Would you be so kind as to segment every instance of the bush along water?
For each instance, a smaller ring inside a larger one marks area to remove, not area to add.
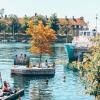
[[[83,59],[83,61],[81,62],[75,61],[70,64],[67,65],[69,66],[73,69],[78,69],[82,80],[85,80],[86,85],[85,89],[86,87],[86,93],[91,94],[89,95],[94,95],[96,99],[96,100],[100,100],[100,36],[99,36],[97,37],[96,37],[92,39],[93,43],[95,43],[95,45],[90,47],[89,49],[91,53],[85,53]]]

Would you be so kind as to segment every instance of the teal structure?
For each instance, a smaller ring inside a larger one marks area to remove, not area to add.
[[[76,59],[75,54],[75,44],[69,43],[65,44],[64,47],[65,51],[68,55],[69,62],[70,62]]]

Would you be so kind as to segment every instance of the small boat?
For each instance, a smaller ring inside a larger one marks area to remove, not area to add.
[[[15,93],[8,96],[6,96],[0,97],[0,100],[14,100],[18,99],[19,95],[20,97],[24,95],[24,89],[22,89],[20,90]]]

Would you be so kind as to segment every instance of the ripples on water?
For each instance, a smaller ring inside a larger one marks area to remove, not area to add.
[[[4,82],[4,80],[7,80],[11,85],[11,87],[16,86],[20,86],[20,87],[25,89],[25,96],[23,96],[21,100],[94,100],[94,97],[87,95],[84,92],[84,84],[82,83],[81,82],[77,72],[73,72],[70,70],[66,69],[62,63],[60,62],[67,62],[67,55],[66,55],[64,50],[63,45],[59,44],[54,45],[53,48],[54,48],[53,51],[55,52],[53,56],[50,57],[45,55],[43,58],[44,60],[47,59],[51,61],[55,61],[57,63],[56,68],[56,72],[54,77],[53,78],[47,77],[29,77],[15,76],[11,76],[10,73],[10,69],[12,68],[13,64],[14,55],[19,52],[23,52],[27,54],[31,57],[31,61],[32,63],[36,63],[38,60],[38,58],[35,54],[34,56],[30,53],[29,53],[28,49],[30,46],[29,44],[15,43],[9,44],[5,44],[1,43],[0,46],[0,71]],[[66,80],[64,83],[63,79],[64,73],[66,76]],[[46,78],[47,79],[49,80],[48,85],[46,84],[45,83]]]

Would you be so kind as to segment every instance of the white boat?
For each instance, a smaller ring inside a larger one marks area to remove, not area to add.
[[[94,37],[94,33],[92,33],[92,32],[88,30],[89,31],[85,30],[87,31],[80,31],[79,36],[74,37],[72,41],[72,43],[66,43],[64,46],[66,53],[68,54],[69,62],[73,62],[71,61],[80,59],[80,61],[82,61],[83,55],[83,53],[88,52],[88,48],[92,46],[92,45],[96,45],[94,43],[89,40],[93,37]]]

